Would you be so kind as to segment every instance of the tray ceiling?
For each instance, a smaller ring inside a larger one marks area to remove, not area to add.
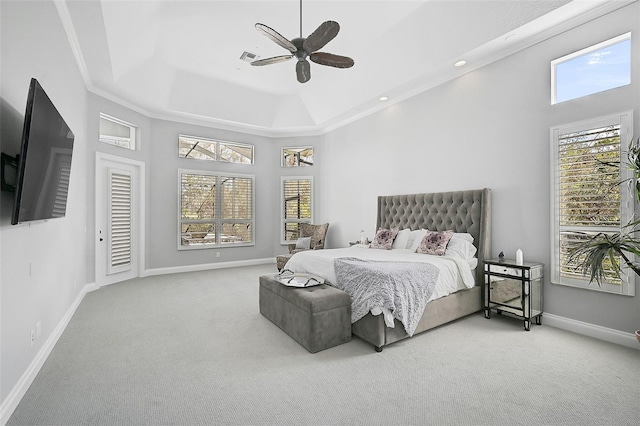
[[[352,57],[356,63],[352,69],[337,69],[311,63],[311,82],[297,83],[294,60],[262,67],[254,67],[240,58],[246,51],[263,58],[287,54],[284,50],[254,29],[255,22],[264,23],[290,39],[300,36],[299,4],[298,0],[276,1],[87,1],[67,0],[58,6],[89,90],[150,116],[219,126],[224,128],[263,135],[320,134],[512,53],[610,10],[615,2],[552,0],[504,1],[364,1],[331,1],[307,0],[303,2],[303,37],[308,36],[322,21],[335,20],[342,26],[339,35],[324,47],[324,51]],[[467,66],[457,68],[452,65],[460,59],[468,60]],[[384,95],[390,99],[385,102],[377,100]]]

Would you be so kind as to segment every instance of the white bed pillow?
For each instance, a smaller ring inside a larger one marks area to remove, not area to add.
[[[467,240],[460,238],[456,238],[452,237],[449,241],[446,248],[445,255],[450,256],[457,256],[467,260],[474,258],[477,251],[477,249],[472,243]]]
[[[471,270],[473,270],[477,268],[478,263],[478,259],[474,257],[474,258],[467,260],[467,264],[468,263]]]
[[[468,233],[454,233],[452,237],[452,239],[460,239],[470,242],[468,243],[473,243],[474,239],[472,235]]]
[[[394,240],[392,245],[392,249],[405,249],[407,245],[411,231],[408,229],[404,229],[399,231]]]
[[[422,240],[427,233],[427,230],[423,229],[418,229],[420,230],[411,231],[408,243],[407,248],[414,252],[416,251]]]

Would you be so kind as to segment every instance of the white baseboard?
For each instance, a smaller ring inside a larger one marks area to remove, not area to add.
[[[633,333],[628,333],[580,321],[551,314],[543,313],[543,324],[580,334],[595,338],[601,340],[640,350],[640,345]]]
[[[142,277],[167,274],[189,272],[238,267],[247,266],[251,266],[270,263],[275,264],[275,257],[270,258],[256,259],[237,261],[222,262],[203,264],[181,266],[160,268],[147,269],[142,273]]]
[[[5,425],[15,410],[21,400],[31,385],[67,326],[84,297],[89,292],[98,288],[93,282],[84,286],[65,314],[51,334],[27,369],[7,397],[0,406],[0,425]]]

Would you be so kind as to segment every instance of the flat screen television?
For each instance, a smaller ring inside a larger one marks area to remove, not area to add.
[[[64,217],[66,211],[74,135],[37,80],[32,77],[29,88],[20,151],[18,156],[17,175],[14,204],[11,223],[15,225],[24,222]]]

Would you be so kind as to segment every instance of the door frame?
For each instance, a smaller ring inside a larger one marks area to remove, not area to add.
[[[145,163],[139,161],[104,153],[96,152],[95,175],[95,210],[94,214],[95,230],[95,282],[98,287],[116,283],[132,277],[119,277],[115,275],[107,275],[107,261],[106,250],[101,251],[100,245],[105,243],[100,241],[100,230],[106,232],[107,228],[106,224],[107,216],[106,212],[100,214],[100,208],[106,206],[107,186],[103,172],[108,163],[120,164],[124,167],[133,169],[132,202],[132,256],[137,257],[132,269],[132,274],[134,278],[144,276],[145,266],[145,203],[146,198],[145,189]]]

